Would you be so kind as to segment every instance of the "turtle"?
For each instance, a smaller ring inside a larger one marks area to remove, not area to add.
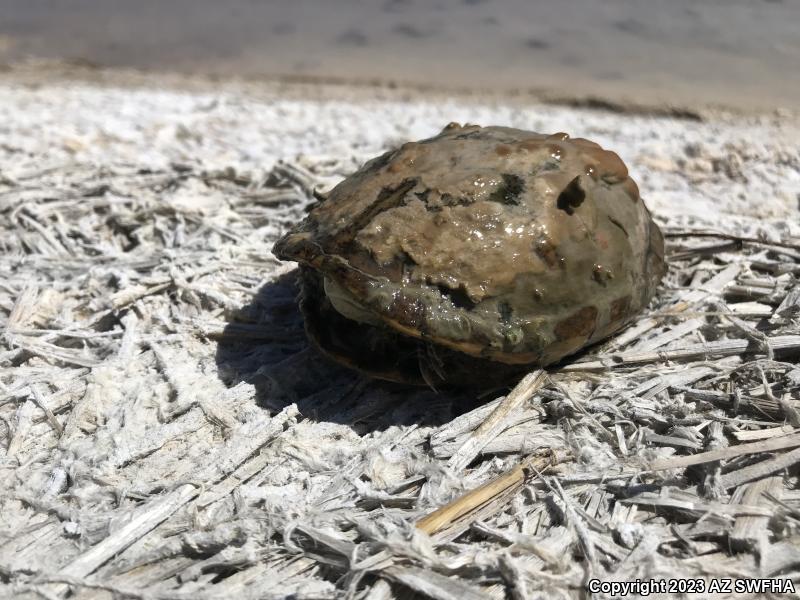
[[[311,206],[306,217],[276,242],[272,250],[279,259],[300,263],[300,305],[309,339],[325,354],[340,363],[381,379],[435,387],[494,386],[517,379],[533,368],[549,366],[613,334],[628,323],[649,303],[666,271],[663,235],[640,197],[639,190],[619,156],[586,139],[562,133],[542,134],[508,127],[450,124],[434,137],[404,144],[369,161]]]

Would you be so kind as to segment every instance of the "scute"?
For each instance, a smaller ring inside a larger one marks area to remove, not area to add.
[[[547,135],[503,127],[460,126],[452,124],[432,139],[412,142],[373,160],[335,187],[325,201],[314,207],[306,219],[275,244],[274,252],[279,258],[297,261],[323,278],[327,286],[309,285],[306,294],[324,294],[324,287],[338,290],[331,308],[347,297],[350,316],[364,315],[360,323],[452,352],[456,359],[463,354],[510,365],[547,365],[617,331],[648,303],[665,271],[663,241],[621,159],[593,142],[562,133]],[[322,325],[317,317],[317,331],[308,330],[325,350],[351,365],[359,366],[358,357],[343,357],[347,344],[326,349],[318,330]],[[377,376],[388,374],[366,367]]]

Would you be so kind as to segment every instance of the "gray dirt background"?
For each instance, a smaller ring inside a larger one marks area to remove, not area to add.
[[[733,107],[767,109],[779,106],[800,109],[800,79],[796,75],[800,52],[800,3],[792,0],[400,0],[180,0],[5,0],[0,3],[0,64],[28,58],[68,59],[106,67],[131,67],[162,71],[336,79],[350,81],[380,80],[477,90],[556,91],[565,96],[592,94],[608,99],[674,103],[690,107],[710,103]]]

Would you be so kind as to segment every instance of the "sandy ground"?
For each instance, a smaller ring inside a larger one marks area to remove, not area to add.
[[[586,580],[754,575],[797,580],[800,497],[795,468],[800,437],[797,305],[800,169],[798,126],[782,113],[745,116],[708,112],[700,120],[574,108],[492,98],[428,96],[399,89],[228,82],[167,81],[135,86],[136,78],[35,80],[10,73],[0,80],[0,498],[0,593],[8,597],[261,598],[408,597],[411,592],[435,598],[580,597]],[[658,222],[671,233],[714,229],[729,238],[670,238],[671,270],[652,308],[621,337],[552,376],[545,388],[488,397],[413,389],[371,381],[324,361],[305,341],[291,267],[270,256],[272,242],[304,213],[312,188],[329,188],[369,157],[406,140],[430,136],[450,121],[498,124],[588,137],[621,154]],[[513,469],[506,482],[465,515],[414,528],[423,516]],[[562,463],[537,476],[551,458]]]
[[[451,121],[506,125],[539,131],[564,131],[589,138],[616,151],[636,175],[649,207],[656,214],[715,225],[721,220],[758,227],[759,222],[786,222],[784,233],[796,236],[800,184],[796,156],[800,117],[788,109],[747,114],[710,108],[674,109],[678,117],[686,113],[690,118],[670,118],[670,105],[611,105],[625,114],[539,104],[535,96],[474,93],[458,95],[419,89],[370,86],[259,83],[246,80],[213,80],[175,76],[156,76],[123,71],[40,69],[33,67],[9,71],[4,92],[3,134],[11,157],[17,144],[37,158],[8,161],[7,172],[30,167],[28,160],[60,163],[97,161],[100,157],[161,168],[180,161],[202,169],[270,169],[277,161],[304,157],[311,162],[335,159],[346,162],[333,177],[344,176],[366,159],[399,142],[431,136]],[[42,90],[42,72],[56,81]]]

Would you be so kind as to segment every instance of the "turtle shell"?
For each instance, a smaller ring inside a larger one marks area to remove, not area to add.
[[[510,128],[450,124],[436,137],[403,145],[374,159],[336,186],[300,223],[275,244],[274,253],[281,259],[299,261],[303,274],[303,308],[309,333],[321,348],[340,361],[380,377],[406,381],[459,381],[478,370],[487,378],[489,363],[499,379],[534,366],[552,363],[616,332],[648,303],[665,271],[663,239],[619,156],[590,141],[560,133],[547,135]]]

